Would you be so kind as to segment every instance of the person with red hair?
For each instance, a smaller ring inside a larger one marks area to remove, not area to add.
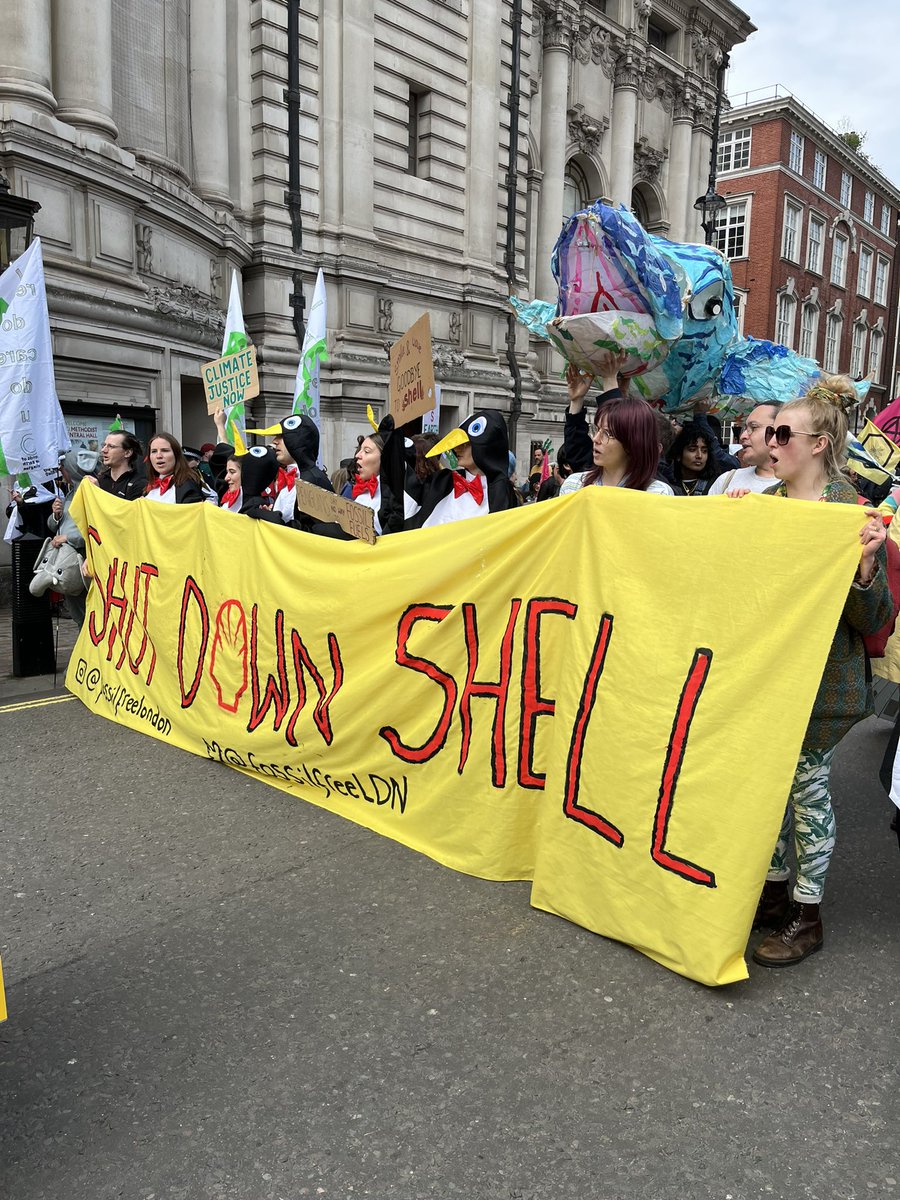
[[[560,496],[579,490],[583,486],[596,485],[622,487],[658,494],[673,495],[672,488],[657,476],[661,449],[657,419],[654,411],[645,400],[618,395],[604,401],[598,408],[593,429],[592,448],[593,468],[570,475],[560,489]]]

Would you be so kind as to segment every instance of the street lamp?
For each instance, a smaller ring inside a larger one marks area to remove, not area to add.
[[[0,169],[0,272],[5,271],[12,261],[28,248],[33,236],[34,219],[41,206],[37,202],[11,193],[9,181]]]
[[[727,202],[716,191],[719,134],[721,114],[724,102],[724,85],[725,75],[729,65],[729,56],[724,51],[718,65],[716,84],[716,101],[711,141],[708,185],[706,194],[695,201],[693,206],[701,215],[701,226],[704,231],[706,245],[712,244],[718,217]]]
[[[727,205],[726,200],[715,191],[714,182],[711,180],[706,194],[696,200],[693,207],[701,214],[701,226],[704,231],[705,244],[712,245],[719,214]]]

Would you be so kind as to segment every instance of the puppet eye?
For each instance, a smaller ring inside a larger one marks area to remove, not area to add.
[[[293,415],[282,422],[282,430],[293,430],[299,428],[302,423],[300,415]]]
[[[469,424],[465,431],[470,439],[479,437],[485,430],[487,426],[486,418],[482,417],[477,417]]]
[[[259,446],[250,448],[249,454],[257,458],[265,457],[267,453],[267,448]]]
[[[413,448],[413,441],[409,438],[404,438],[404,447],[408,450]]]
[[[689,306],[690,315],[695,320],[705,320],[714,319],[722,313],[724,306],[724,283],[719,280],[698,292],[691,299]]]

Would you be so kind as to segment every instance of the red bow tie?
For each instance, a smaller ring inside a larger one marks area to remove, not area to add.
[[[466,479],[464,475],[459,472],[453,472],[453,479],[454,497],[458,498],[466,493],[471,495],[479,506],[483,503],[484,491],[481,475],[475,475],[471,481]]]
[[[275,495],[279,494],[282,490],[293,488],[298,471],[297,466],[290,466],[286,468],[279,467],[278,474],[275,481],[273,491]]]
[[[169,488],[173,483],[174,479],[174,475],[158,476],[157,485],[160,496],[164,495]]]
[[[374,498],[378,487],[378,476],[376,475],[364,480],[357,477],[352,486],[352,498],[355,499],[364,492],[367,492],[370,496]]]
[[[222,498],[221,507],[226,508],[230,508],[237,500],[240,494],[240,489],[226,491]]]

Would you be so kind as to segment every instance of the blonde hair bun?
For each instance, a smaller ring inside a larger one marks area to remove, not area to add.
[[[804,395],[803,400],[815,400],[832,405],[840,410],[845,416],[849,414],[859,401],[859,396],[850,378],[845,375],[824,375]]]

